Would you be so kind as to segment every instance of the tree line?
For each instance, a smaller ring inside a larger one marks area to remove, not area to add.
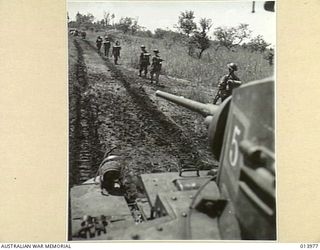
[[[175,26],[176,31],[158,28],[153,32],[138,24],[138,18],[126,17],[122,17],[115,23],[115,14],[104,11],[104,17],[100,20],[95,20],[95,17],[91,13],[83,14],[77,13],[75,21],[69,21],[69,15],[68,18],[68,23],[69,27],[94,31],[104,31],[107,29],[115,29],[124,33],[138,36],[151,37],[159,39],[170,39],[184,43],[187,47],[189,56],[197,56],[200,60],[204,51],[213,46],[215,50],[217,50],[223,47],[230,50],[240,46],[253,52],[255,51],[262,52],[266,51],[270,44],[266,42],[262,36],[260,35],[252,37],[252,32],[249,28],[249,24],[240,24],[235,27],[216,27],[213,32],[213,39],[208,35],[214,25],[212,19],[206,18],[201,18],[197,24],[195,21],[195,16],[194,12],[190,10],[185,11],[180,13],[177,24]]]
[[[216,51],[223,46],[229,50],[239,46],[248,49],[252,51],[264,52],[271,44],[267,43],[261,35],[255,36],[257,37],[252,37],[252,32],[249,28],[249,24],[240,24],[235,27],[218,27],[214,29],[213,33],[214,39],[210,41],[209,32],[213,25],[212,19],[206,18],[200,18],[198,25],[195,21],[194,11],[187,11],[181,12],[178,18],[178,23],[176,27],[179,31],[187,37],[188,51],[189,55],[194,55],[196,49],[197,51],[196,53],[199,59],[205,50],[214,45]]]

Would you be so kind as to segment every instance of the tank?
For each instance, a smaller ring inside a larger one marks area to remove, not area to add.
[[[273,77],[261,80],[248,83],[233,91],[232,98],[227,99],[218,108],[216,105],[199,103],[188,99],[160,91],[155,94],[160,97],[199,113],[206,117],[206,122],[209,126],[208,135],[210,147],[220,163],[216,182],[222,196],[229,204],[221,214],[220,223],[222,229],[228,223],[223,214],[227,211],[233,214],[239,226],[240,239],[276,240],[276,214],[274,136],[274,82]],[[230,237],[226,234],[226,238]]]
[[[208,126],[208,139],[211,151],[219,160],[219,166],[217,171],[203,171],[198,169],[184,173],[154,173],[141,175],[141,181],[147,197],[147,202],[136,201],[134,205],[141,216],[141,223],[137,224],[132,215],[132,211],[126,206],[124,198],[120,196],[104,195],[99,193],[99,186],[89,185],[94,181],[90,180],[84,185],[71,189],[71,201],[73,209],[71,215],[73,239],[82,239],[76,233],[83,225],[87,225],[85,219],[89,216],[98,221],[100,215],[110,215],[106,233],[103,229],[99,235],[87,234],[82,230],[82,235],[90,235],[91,239],[112,240],[258,240],[276,240],[277,236],[276,223],[275,167],[274,122],[274,82],[273,77],[244,84],[238,88],[233,90],[232,96],[219,105],[205,104],[160,91],[155,92],[157,96],[182,106],[200,114],[205,117],[204,121]],[[108,165],[106,169],[113,170]],[[116,172],[121,172],[117,167]]]

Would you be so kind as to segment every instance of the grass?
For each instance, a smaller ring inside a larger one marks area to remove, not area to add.
[[[250,81],[264,78],[273,74],[273,67],[269,65],[267,60],[264,59],[263,54],[256,52],[251,52],[242,48],[239,48],[233,51],[222,48],[217,51],[213,48],[210,48],[204,52],[201,60],[188,55],[186,46],[181,43],[166,39],[159,39],[126,35],[119,33],[112,34],[113,38],[119,40],[122,46],[120,63],[129,68],[138,69],[139,65],[140,45],[144,44],[149,52],[156,48],[159,49],[161,58],[165,60],[163,64],[162,74],[171,77],[185,79],[192,82],[197,89],[190,89],[189,97],[199,101],[207,101],[206,99],[210,98],[205,95],[198,93],[197,88],[211,90],[216,87],[219,80],[222,76],[228,73],[226,64],[230,62],[235,62],[239,69],[237,74],[244,83]],[[98,35],[104,36],[104,33],[88,32],[87,40],[94,42]]]

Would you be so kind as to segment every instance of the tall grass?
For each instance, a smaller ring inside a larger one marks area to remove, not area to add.
[[[155,48],[159,49],[161,57],[165,60],[163,64],[162,74],[168,76],[185,79],[190,81],[196,86],[203,88],[210,88],[215,87],[222,76],[228,73],[226,64],[230,62],[236,63],[239,69],[236,73],[243,82],[247,82],[270,76],[273,72],[273,67],[269,65],[267,60],[265,60],[263,54],[256,52],[251,52],[240,47],[233,50],[229,50],[222,48],[216,51],[214,48],[210,48],[204,52],[201,59],[189,56],[187,52],[187,48],[182,41],[176,42],[170,39],[158,39],[146,37],[141,37],[126,35],[120,33],[116,33],[113,39],[118,39],[121,43],[122,48],[121,53],[121,64],[128,67],[137,69],[139,65],[140,45],[143,44],[150,53]],[[105,35],[101,33],[92,33],[88,35],[88,39],[95,40],[98,35]]]

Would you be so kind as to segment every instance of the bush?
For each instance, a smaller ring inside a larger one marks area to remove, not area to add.
[[[252,52],[256,51],[260,52],[264,52],[266,49],[270,44],[266,42],[262,36],[260,35],[258,35],[258,36],[250,40],[250,42],[246,44],[246,47],[250,49]]]
[[[149,30],[145,31],[137,31],[135,34],[135,36],[144,37],[149,37],[149,38],[153,37],[153,35],[151,31]]]
[[[169,30],[160,29],[156,29],[155,31],[154,38],[161,39],[172,40],[170,41],[177,42],[181,42],[187,38],[188,37],[180,33]]]

